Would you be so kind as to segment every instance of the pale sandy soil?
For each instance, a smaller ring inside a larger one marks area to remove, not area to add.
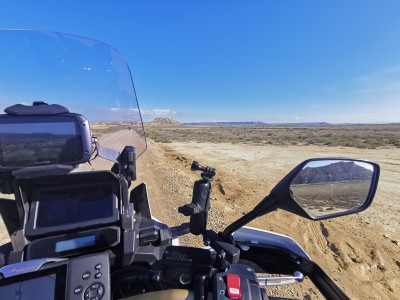
[[[252,222],[250,226],[271,230],[288,235],[295,239],[326,271],[352,299],[397,299],[400,292],[400,213],[400,149],[363,150],[351,148],[336,148],[307,146],[299,147],[263,146],[198,143],[178,143],[158,144],[150,142],[149,150],[139,163],[140,177],[154,187],[149,189],[153,205],[153,212],[160,219],[170,224],[182,219],[176,214],[176,207],[190,201],[191,185],[198,175],[190,174],[190,164],[194,159],[205,165],[209,165],[217,169],[217,174],[212,195],[213,210],[209,217],[210,227],[221,229],[248,211],[264,197],[282,177],[300,162],[310,157],[348,157],[361,158],[378,162],[381,167],[381,179],[376,197],[371,207],[366,211],[359,214],[320,222],[309,221],[282,211],[277,211]],[[317,296],[310,284],[300,287],[281,290],[283,295],[307,299],[324,299]]]
[[[212,209],[209,216],[209,228],[221,230],[250,209],[261,200],[282,177],[300,162],[311,157],[343,156],[367,159],[379,163],[382,169],[380,182],[376,198],[370,209],[357,215],[319,222],[309,221],[282,211],[275,212],[254,221],[250,226],[271,230],[291,236],[303,247],[316,262],[322,266],[325,270],[352,299],[398,299],[400,292],[400,228],[400,149],[363,150],[351,148],[337,148],[306,146],[261,146],[222,144],[180,143],[160,144],[149,141],[148,151],[138,160],[138,179],[136,183],[147,182],[153,214],[158,218],[172,227],[188,220],[177,213],[177,207],[190,202],[193,181],[199,179],[199,174],[190,171],[190,165],[193,159],[217,169],[217,173],[212,194]],[[300,286],[279,289],[281,296],[294,297],[301,299],[322,299],[308,281]],[[79,170],[88,170],[109,167],[113,164],[97,158],[91,165],[84,166]],[[201,239],[185,236],[180,239],[183,244],[194,244],[201,245]],[[122,137],[113,135],[107,142],[107,146],[124,143]],[[0,231],[0,243],[8,240],[4,231]]]

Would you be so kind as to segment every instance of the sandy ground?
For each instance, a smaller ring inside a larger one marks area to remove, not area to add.
[[[163,144],[155,143],[150,140],[148,149],[138,162],[138,179],[136,183],[147,182],[153,213],[157,218],[171,226],[186,222],[187,218],[177,213],[177,207],[190,202],[193,182],[199,178],[199,174],[190,171],[191,160],[198,160],[201,164],[211,166],[217,169],[217,176],[213,183],[212,202],[212,209],[209,215],[209,228],[221,230],[249,210],[263,198],[282,177],[300,162],[311,157],[343,156],[373,160],[381,165],[381,178],[376,197],[371,207],[366,211],[356,215],[319,222],[309,221],[282,211],[278,211],[253,221],[250,226],[271,230],[291,236],[303,247],[316,262],[322,266],[325,270],[352,299],[398,299],[400,292],[400,200],[400,149],[363,150],[351,148],[336,148],[307,146],[299,147],[264,146],[200,143],[173,143]],[[302,299],[323,299],[308,281],[301,285],[288,288],[280,288],[275,292],[284,296]],[[86,170],[109,167],[113,164],[97,159],[91,165],[83,166],[80,170]],[[184,235],[180,243],[201,245],[201,239]],[[116,135],[110,137],[108,143],[117,145],[125,141]],[[0,231],[0,243],[8,240],[4,231]]]
[[[397,299],[400,292],[400,201],[400,149],[363,150],[351,148],[337,148],[306,146],[302,147],[261,146],[199,143],[177,143],[159,144],[150,141],[148,150],[138,163],[139,178],[148,183],[154,214],[163,221],[169,224],[180,223],[182,219],[176,212],[177,207],[190,200],[192,182],[199,177],[189,170],[192,160],[217,168],[217,173],[212,194],[212,211],[209,217],[210,227],[220,230],[249,210],[263,198],[283,176],[303,160],[313,157],[348,157],[361,158],[378,162],[381,167],[381,178],[376,197],[372,205],[367,211],[354,215],[319,222],[309,221],[282,211],[278,211],[253,221],[250,226],[271,230],[288,235],[295,239],[326,271],[352,299]],[[281,290],[280,295],[305,299],[323,299],[308,282],[302,286]]]

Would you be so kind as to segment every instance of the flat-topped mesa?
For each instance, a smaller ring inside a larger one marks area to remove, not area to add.
[[[153,121],[148,123],[148,124],[161,125],[181,125],[181,123],[173,119],[169,118],[155,118]]]

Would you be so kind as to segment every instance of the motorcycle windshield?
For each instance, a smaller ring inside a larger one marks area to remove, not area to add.
[[[0,30],[0,107],[1,113],[8,107],[15,104],[31,105],[35,101],[41,101],[51,104],[59,104],[66,107],[71,112],[83,115],[89,122],[92,135],[97,137],[100,146],[116,150],[120,152],[127,146],[133,146],[136,150],[136,159],[146,150],[146,142],[142,120],[130,71],[127,63],[118,51],[112,47],[99,41],[61,33],[33,31],[29,30]],[[100,169],[110,168],[106,166]]]

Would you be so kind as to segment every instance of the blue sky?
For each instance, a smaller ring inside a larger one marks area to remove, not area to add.
[[[330,122],[400,122],[400,1],[180,1],[0,1],[0,28],[30,28],[65,32],[93,38],[107,43],[118,49],[126,58],[131,68],[141,109],[146,120],[159,116],[171,117],[183,122],[200,121],[240,121],[295,122],[325,121]]]

